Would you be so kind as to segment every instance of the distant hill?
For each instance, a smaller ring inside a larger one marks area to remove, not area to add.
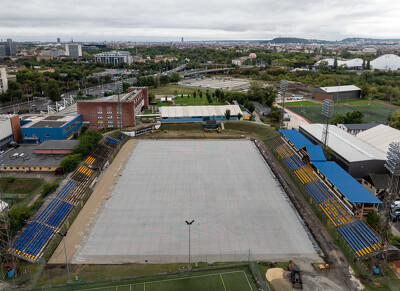
[[[400,39],[383,39],[365,38],[347,38],[340,41],[342,43],[348,43],[359,42],[363,42],[366,44],[376,44],[388,42],[400,42]]]
[[[311,42],[308,40],[303,38],[287,37],[277,37],[279,38],[275,38],[267,42],[270,42],[268,43],[282,44],[293,43],[304,44],[308,44]]]

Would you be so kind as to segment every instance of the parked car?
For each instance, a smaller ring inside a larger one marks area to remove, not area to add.
[[[10,144],[9,142],[7,146],[9,147],[18,148],[19,146],[19,144],[13,141],[10,142]]]

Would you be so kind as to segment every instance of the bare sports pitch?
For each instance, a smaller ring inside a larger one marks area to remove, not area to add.
[[[72,263],[98,264],[145,262],[155,263],[186,262],[188,258],[188,227],[184,220],[195,220],[191,228],[191,245],[192,261],[247,261],[249,249],[253,258],[260,260],[286,260],[298,258],[306,258],[312,261],[319,261],[313,242],[277,180],[253,143],[248,140],[164,140],[160,141],[140,140],[132,151],[114,186],[111,190],[94,223],[73,257]]]

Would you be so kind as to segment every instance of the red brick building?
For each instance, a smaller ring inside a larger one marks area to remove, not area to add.
[[[82,114],[83,122],[93,129],[112,128],[118,128],[119,113],[118,106],[118,96],[116,95],[93,100],[83,101],[77,101],[77,110],[79,114]],[[135,118],[142,110],[142,108],[147,108],[149,104],[148,95],[148,88],[144,87],[130,87],[127,94],[120,94],[120,102],[122,117],[122,127],[128,127],[135,126]]]

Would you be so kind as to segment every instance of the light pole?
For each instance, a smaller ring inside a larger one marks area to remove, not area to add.
[[[281,80],[280,85],[280,89],[282,93],[282,107],[283,111],[282,116],[282,122],[281,127],[285,126],[284,125],[285,106],[285,95],[287,88],[287,81],[285,80]]]
[[[191,268],[191,261],[190,246],[190,230],[191,226],[194,221],[193,219],[191,222],[187,221],[185,221],[186,223],[189,227],[189,255],[188,270],[192,269]]]
[[[63,241],[65,254],[66,261],[67,273],[68,278],[67,279],[67,283],[69,283],[72,281],[70,280],[69,267],[68,262],[66,249],[64,237],[67,235],[67,232],[61,233],[62,232],[57,232],[57,234],[61,236]]]

